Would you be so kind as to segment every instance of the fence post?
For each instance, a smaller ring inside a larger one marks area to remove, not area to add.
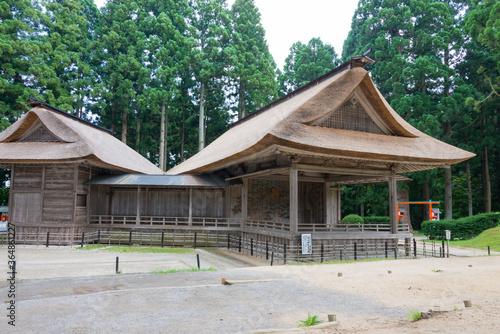
[[[287,254],[287,250],[286,243],[284,243],[284,264],[286,264]]]
[[[230,234],[228,234],[227,237],[227,249],[230,249]]]
[[[270,259],[269,258],[269,249],[268,240],[266,240],[266,260]]]
[[[49,247],[49,232],[47,232],[46,247]]]
[[[100,244],[100,230],[98,230],[98,242],[96,243]]]
[[[385,242],[385,258],[388,258],[388,244],[389,243]]]
[[[14,259],[13,263],[12,272],[12,276],[15,280],[16,272],[16,262]]]
[[[200,258],[198,253],[197,255],[197,262],[198,270],[200,270]]]
[[[116,274],[118,274],[119,270],[119,258],[117,255],[116,260]]]
[[[442,241],[442,246],[443,252],[442,253],[442,257],[445,258],[445,243],[443,239]]]
[[[85,234],[83,231],[82,233],[81,247],[83,250],[84,242]]]
[[[162,231],[161,240],[161,246],[163,249],[164,245],[164,231]]]
[[[238,249],[241,254],[241,250],[242,238],[243,237],[239,236],[239,244]]]
[[[488,256],[492,255],[490,253],[490,246],[488,246]]]
[[[195,232],[194,237],[194,249],[196,249],[197,234],[197,232]]]
[[[394,250],[395,259],[397,259],[397,247],[395,247]]]
[[[354,259],[356,262],[357,258],[357,244],[355,241],[354,246]]]
[[[320,261],[322,264],[324,257],[324,245],[322,241],[321,246],[321,261]]]
[[[129,236],[129,247],[131,247],[132,241],[132,231],[130,231]]]
[[[251,256],[253,256],[253,237],[251,240]]]
[[[272,251],[271,256],[271,264],[269,265],[273,266],[274,255],[274,251]]]
[[[416,259],[417,255],[417,246],[415,238],[413,239],[414,251],[414,256]]]
[[[340,249],[340,260],[342,263],[343,259],[343,251],[344,250]]]

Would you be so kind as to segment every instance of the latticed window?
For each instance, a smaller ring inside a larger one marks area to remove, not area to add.
[[[371,118],[356,98],[354,97],[346,102],[338,109],[331,113],[331,115],[319,123],[317,126],[330,128],[364,132],[379,134],[385,134],[382,130]]]

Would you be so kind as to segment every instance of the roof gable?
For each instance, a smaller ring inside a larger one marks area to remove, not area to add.
[[[20,136],[12,141],[15,142],[64,142],[59,138],[53,133],[52,133],[38,118],[33,125]]]

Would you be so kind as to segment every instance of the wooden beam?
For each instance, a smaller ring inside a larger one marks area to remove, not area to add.
[[[192,203],[193,195],[193,189],[191,188],[189,188],[188,199],[189,204],[188,211],[188,226],[192,226],[192,219],[193,207]]]
[[[389,179],[389,209],[390,213],[391,233],[393,234],[397,234],[398,232],[397,205],[397,184],[396,175],[394,171],[392,171],[390,176]]]
[[[242,187],[241,202],[241,228],[244,228],[248,213],[248,180],[249,179],[245,178],[241,181],[243,181]]]
[[[137,190],[136,211],[136,225],[140,225],[141,207],[141,189],[140,185],[138,185]]]
[[[292,234],[292,236],[298,234],[298,169],[293,166],[290,169],[289,192],[290,198],[290,209],[289,213],[290,219],[290,231]]]
[[[387,176],[391,175],[391,171],[385,170],[378,170],[347,168],[331,167],[315,165],[311,165],[297,164],[297,169],[300,171],[324,172],[334,174],[357,175],[383,176]]]
[[[248,178],[253,177],[264,176],[282,173],[284,172],[288,172],[289,168],[290,167],[286,167],[282,168],[278,168],[268,169],[251,173],[249,173],[229,178],[226,178],[226,181],[235,180],[233,179]]]

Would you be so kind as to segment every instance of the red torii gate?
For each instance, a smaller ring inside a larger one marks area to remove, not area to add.
[[[438,215],[434,212],[432,208],[432,204],[440,204],[440,201],[434,201],[431,200],[427,201],[421,201],[397,202],[397,220],[399,225],[399,219],[405,217],[405,214],[400,212],[399,205],[400,204],[424,204],[429,205],[429,209],[428,213],[429,213],[430,220],[434,220],[438,218]]]

